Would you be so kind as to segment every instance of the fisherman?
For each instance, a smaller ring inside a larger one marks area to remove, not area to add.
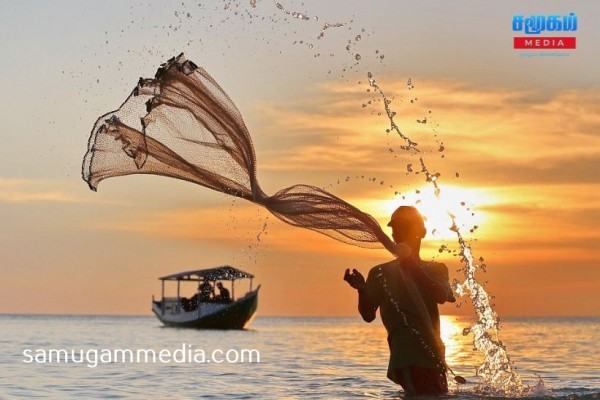
[[[387,376],[392,381],[402,386],[407,395],[442,395],[448,392],[446,374],[445,349],[440,337],[440,318],[437,304],[455,301],[448,280],[448,271],[445,265],[440,263],[422,261],[419,256],[421,241],[426,233],[423,218],[416,208],[408,206],[401,206],[394,212],[388,225],[392,228],[392,238],[398,244],[403,244],[410,248],[410,255],[401,259],[397,259],[374,267],[370,270],[366,281],[361,273],[354,269],[351,274],[348,268],[343,279],[358,291],[358,309],[365,322],[372,322],[376,316],[376,310],[380,307],[380,314],[388,335],[387,339],[390,351],[390,356]]]
[[[201,278],[203,279],[198,288],[199,299],[199,303],[211,301],[211,297],[214,296],[214,290],[208,279],[205,277]]]
[[[231,301],[229,290],[225,288],[222,282],[218,282],[216,286],[219,290],[219,295],[215,296],[215,300],[223,303],[227,303]]]

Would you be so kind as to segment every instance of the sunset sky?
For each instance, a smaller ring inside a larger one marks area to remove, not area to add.
[[[450,230],[445,209],[455,213],[477,259],[482,256],[488,270],[477,275],[493,295],[499,315],[600,315],[600,250],[600,51],[599,3],[587,1],[504,2],[382,1],[281,2],[283,10],[269,0],[229,2],[29,1],[0,3],[1,65],[0,227],[0,313],[150,314],[150,298],[161,293],[157,277],[185,270],[230,264],[255,274],[261,286],[258,315],[355,315],[356,295],[341,278],[346,267],[364,272],[392,257],[385,251],[352,247],[319,234],[288,226],[257,206],[190,183],[162,177],[136,175],[105,180],[94,193],[79,176],[89,134],[97,117],[119,106],[142,76],[150,78],[161,63],[181,52],[210,73],[239,107],[254,141],[259,183],[268,195],[298,182],[323,187],[374,216],[385,226],[392,211],[401,204],[416,205],[426,217],[430,236],[424,241],[421,257],[447,263],[452,279],[461,279],[456,238]],[[570,14],[578,15],[577,49],[558,51],[569,56],[538,56],[545,51],[513,49],[512,17],[516,14]],[[402,140],[391,132],[381,98],[368,88],[368,71],[390,99],[402,132],[420,145],[420,156],[401,150]],[[440,172],[441,200],[436,200],[431,186],[419,172],[419,156],[431,171]],[[460,307],[442,306],[443,314],[473,314],[467,298]],[[304,13],[310,20],[294,18],[284,11]],[[325,23],[345,25],[329,28],[318,38]],[[438,252],[443,244],[452,252]]]

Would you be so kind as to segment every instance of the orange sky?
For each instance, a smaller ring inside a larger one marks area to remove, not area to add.
[[[429,169],[441,173],[443,203],[436,202],[422,175],[407,172],[408,163],[418,171],[418,157],[399,150],[400,138],[384,131],[389,126],[381,103],[365,83],[368,64],[357,66],[352,78],[315,73],[288,93],[278,93],[272,88],[253,97],[249,80],[218,69],[209,71],[228,90],[245,118],[256,148],[259,181],[267,194],[300,182],[325,188],[376,217],[384,226],[391,211],[400,204],[415,204],[428,219],[429,236],[423,244],[422,257],[447,263],[452,279],[460,277],[458,257],[437,252],[442,244],[457,249],[442,209],[446,207],[456,213],[477,258],[484,257],[488,272],[477,275],[494,296],[499,315],[600,315],[598,247],[600,217],[599,178],[600,88],[597,83],[530,85],[494,80],[496,71],[479,72],[472,62],[473,75],[444,71],[443,64],[433,73],[414,67],[411,74],[416,89],[406,89],[407,71],[394,67],[378,67],[377,82],[391,96],[401,130],[418,143]],[[17,137],[0,176],[0,246],[2,277],[0,284],[0,313],[29,313],[149,314],[151,294],[161,294],[157,277],[185,270],[231,264],[255,274],[262,287],[259,302],[259,315],[355,315],[356,295],[341,278],[346,267],[354,267],[366,274],[372,266],[390,259],[388,252],[351,247],[313,232],[287,226],[257,206],[184,182],[154,176],[133,176],[103,181],[95,194],[78,177],[89,129],[97,116],[117,106],[125,97],[102,86],[68,93],[58,86],[48,92],[60,94],[60,99],[90,98],[79,115],[45,114],[44,106],[60,111],[60,101],[40,100],[37,114],[13,119],[6,113],[9,128],[25,138],[30,128],[45,147],[32,139]],[[277,65],[305,56],[294,53],[270,60],[275,86],[289,90],[290,82],[277,74]],[[523,61],[508,50],[503,56],[517,78]],[[466,300],[461,307],[443,306],[442,311],[449,314],[473,314]],[[571,80],[583,60],[561,67]],[[547,78],[551,81],[557,64],[569,61],[548,59]],[[158,57],[149,57],[144,69],[131,74],[154,70]],[[196,56],[216,55],[208,49],[187,55],[201,65]],[[591,70],[600,70],[597,58],[587,62]],[[130,90],[135,81],[128,78],[122,88]],[[267,230],[256,240],[266,222]],[[416,122],[426,116],[427,124]],[[501,34],[511,39],[510,30]],[[387,57],[395,57],[391,47]]]

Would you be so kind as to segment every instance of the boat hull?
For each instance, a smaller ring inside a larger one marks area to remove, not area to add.
[[[187,316],[186,320],[182,320],[181,316],[175,317],[168,313],[163,313],[159,305],[153,303],[153,312],[162,323],[167,326],[173,327],[207,329],[242,329],[251,322],[256,312],[258,301],[258,289],[252,292],[242,298],[215,311],[205,315],[197,311],[186,312]]]

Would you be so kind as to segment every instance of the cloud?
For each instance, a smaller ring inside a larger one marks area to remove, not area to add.
[[[64,191],[51,188],[56,184],[51,182],[42,180],[8,179],[4,178],[0,178],[0,202],[11,203],[53,202],[66,203],[70,203],[81,202],[82,200]]]
[[[0,202],[16,204],[62,203],[81,204],[100,204],[126,206],[130,204],[126,201],[103,198],[94,194],[88,190],[86,185],[82,184],[78,181],[66,180],[32,179],[24,179],[6,178],[0,177]]]
[[[112,230],[172,239],[208,243],[247,249],[253,251],[268,248],[269,253],[292,254],[310,254],[351,255],[358,258],[371,257],[379,251],[368,250],[336,241],[320,233],[287,225],[263,209],[255,205],[235,204],[231,207],[221,206],[179,209],[152,212],[146,211],[135,214],[119,215],[117,219],[108,221],[104,220],[86,221],[87,225],[95,229]],[[385,249],[378,252],[387,255]]]
[[[515,184],[537,183],[542,184],[571,184],[575,183],[590,184],[598,184],[600,180],[595,172],[600,161],[600,155],[583,154],[581,155],[567,155],[563,157],[548,157],[529,162],[520,162],[516,160],[507,160],[503,161],[486,159],[482,160],[463,160],[455,165],[455,169],[460,170],[461,181],[466,184],[480,185],[485,184],[504,184],[508,182]]]
[[[439,163],[441,171],[465,171],[473,181],[493,180],[498,183],[527,182],[593,182],[593,167],[600,159],[600,135],[600,90],[566,90],[547,95],[531,91],[491,87],[482,89],[463,82],[444,80],[423,80],[414,91],[407,92],[404,81],[385,79],[382,85],[390,96],[395,95],[391,108],[397,112],[396,121],[405,135],[418,142],[422,153],[411,154],[398,148],[404,142],[393,133],[384,133],[389,124],[379,97],[365,91],[366,85],[322,85],[315,88],[316,94],[308,100],[298,100],[284,105],[263,104],[256,107],[266,128],[259,133],[258,148],[259,169],[306,171],[378,171],[390,173],[404,172],[407,163],[416,161],[422,155],[428,163]],[[436,152],[441,142],[445,145],[445,153]],[[416,122],[426,117],[428,122],[424,125]]]

